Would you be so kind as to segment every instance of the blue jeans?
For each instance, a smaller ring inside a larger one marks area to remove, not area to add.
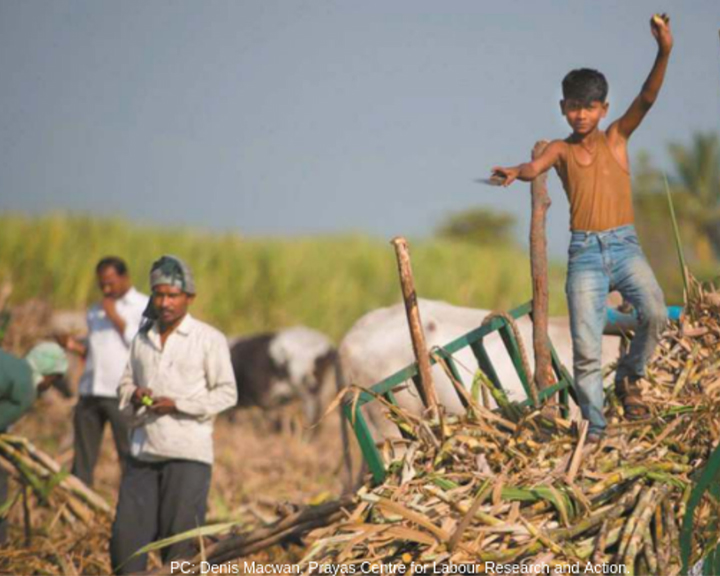
[[[620,361],[616,374],[616,382],[626,377],[633,379],[644,376],[646,364],[659,341],[667,320],[667,312],[662,291],[640,247],[634,226],[628,225],[601,232],[573,232],[570,244],[566,287],[573,344],[573,355],[575,387],[583,417],[589,421],[589,432],[602,433],[607,424],[603,414],[604,395],[602,375],[602,339],[606,315],[606,301],[609,291],[617,289],[638,313],[638,327],[627,355]]]

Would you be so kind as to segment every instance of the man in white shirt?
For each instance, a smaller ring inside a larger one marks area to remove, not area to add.
[[[87,315],[88,337],[86,344],[72,338],[67,338],[65,344],[66,348],[85,357],[86,364],[79,386],[79,400],[74,412],[74,456],[72,473],[89,486],[93,485],[93,476],[99,453],[106,422],[110,423],[119,459],[122,466],[129,453],[128,428],[118,409],[117,387],[128,360],[130,345],[139,328],[149,298],[133,288],[126,263],[120,258],[112,256],[101,259],[96,266],[97,283],[103,295],[103,300],[89,309]]]
[[[195,286],[191,272],[183,261],[173,256],[164,256],[153,264],[150,277],[152,291],[151,305],[146,313],[148,319],[132,344],[128,363],[118,389],[121,411],[131,418],[131,453],[124,470],[110,545],[112,568],[119,574],[145,571],[147,554],[130,559],[138,549],[156,540],[166,538],[204,525],[213,458],[213,424],[215,415],[236,404],[237,390],[226,337],[216,329],[192,317],[187,311],[195,296]],[[193,540],[172,545],[162,551],[163,562],[192,553]]]

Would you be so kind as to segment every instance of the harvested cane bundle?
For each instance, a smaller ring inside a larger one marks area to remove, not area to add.
[[[72,525],[78,521],[86,523],[98,516],[111,517],[112,510],[106,501],[75,477],[63,472],[59,464],[24,438],[7,434],[0,434],[0,464],[23,485],[30,488],[40,503],[58,510],[58,518]],[[19,499],[22,492],[18,491],[3,506],[2,514],[6,515]]]
[[[301,564],[307,572],[323,572],[323,565],[354,574],[371,570],[370,563],[380,564],[384,573],[427,573],[429,564],[435,573],[459,572],[461,563],[472,564],[464,573],[494,573],[511,563],[519,573],[584,573],[650,573],[677,574],[681,569],[678,537],[693,483],[720,440],[720,298],[717,292],[704,292],[696,282],[682,322],[669,326],[648,371],[646,397],[652,414],[642,421],[628,422],[616,417],[621,408],[613,401],[609,436],[598,445],[584,446],[585,428],[522,409],[503,398],[501,390],[493,389],[500,410],[496,414],[471,401],[466,415],[427,422],[393,407],[391,417],[405,430],[406,438],[386,442],[383,452],[389,472],[383,485],[363,487],[357,494],[357,505],[343,521],[315,532],[315,542]],[[696,509],[692,561],[702,558],[720,540],[720,503],[708,494]],[[477,380],[487,387],[491,384],[480,374]]]
[[[62,470],[59,464],[22,437],[0,434],[0,465],[17,481],[10,486],[8,501],[1,504],[0,516],[4,517],[12,513],[14,517],[13,522],[16,526],[24,525],[24,544],[20,539],[12,540],[0,556],[0,573],[64,574],[108,574],[110,567],[104,555],[95,553],[105,548],[109,535],[112,510],[106,501],[73,476]]]

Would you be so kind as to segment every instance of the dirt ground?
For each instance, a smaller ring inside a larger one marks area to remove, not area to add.
[[[311,438],[309,431],[292,425],[293,409],[284,410],[285,425],[278,431],[266,415],[255,409],[237,412],[233,423],[225,415],[217,419],[215,430],[216,455],[209,501],[208,523],[231,520],[240,522],[240,529],[248,529],[273,520],[278,507],[285,503],[302,504],[321,501],[339,494],[341,489],[341,447],[338,412],[330,414]],[[110,572],[108,545],[110,520],[66,530],[52,523],[57,511],[45,509],[31,500],[33,538],[31,546],[25,545],[22,506],[15,506],[10,515],[10,544],[0,551],[0,574],[106,574]],[[75,399],[65,399],[52,390],[15,426],[12,432],[24,436],[69,469],[72,461],[72,416]],[[109,426],[104,438],[101,456],[96,472],[95,489],[115,507],[120,479],[120,472]],[[284,558],[299,559],[302,549],[280,551]],[[276,552],[270,551],[261,561],[272,557]],[[11,493],[17,488],[11,485]]]

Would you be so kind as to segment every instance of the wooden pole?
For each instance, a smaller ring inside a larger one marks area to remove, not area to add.
[[[433,415],[438,414],[438,402],[431,371],[424,333],[422,326],[413,277],[407,240],[402,237],[396,237],[391,242],[395,249],[397,258],[403,298],[406,310],[413,349],[419,368],[421,385],[419,391],[422,400],[425,407],[430,409]]]
[[[548,343],[548,305],[549,301],[546,227],[546,216],[551,203],[547,189],[547,175],[543,174],[533,180],[531,184],[532,210],[530,234],[530,252],[533,295],[532,317],[533,321],[533,344],[535,359],[535,369],[534,380],[538,391],[548,388],[553,382],[553,376],[550,349]],[[541,154],[547,145],[548,141],[538,141],[531,152],[533,160]]]

